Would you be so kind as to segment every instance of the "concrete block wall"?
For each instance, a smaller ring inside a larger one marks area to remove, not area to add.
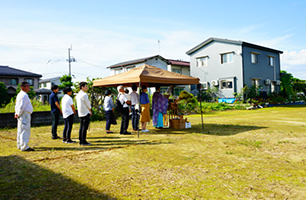
[[[31,116],[31,126],[48,125],[52,126],[52,115],[50,111],[42,111],[38,112],[33,112]],[[13,128],[17,127],[17,119],[14,118],[14,113],[0,113],[0,128]],[[78,113],[76,113],[76,115],[74,117],[74,123],[78,123],[79,122]],[[59,124],[63,124],[65,122],[60,114]]]

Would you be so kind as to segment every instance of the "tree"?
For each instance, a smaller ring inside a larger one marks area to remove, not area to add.
[[[8,100],[8,94],[7,89],[4,83],[2,82],[0,82],[0,107],[4,106],[7,102]]]
[[[34,99],[36,96],[36,92],[34,90],[33,86],[30,86],[30,91],[27,93],[30,99]],[[16,98],[17,94],[21,91],[21,87],[19,83],[16,89],[16,96],[13,98]]]
[[[293,83],[294,79],[291,73],[287,73],[286,71],[281,70],[281,94],[285,97],[295,96],[295,93],[293,89]]]
[[[305,80],[301,80],[297,78],[293,78],[293,90],[296,92],[294,93],[304,92],[302,93],[306,94],[306,82]]]
[[[102,116],[104,116],[103,107],[102,107],[105,94],[105,90],[109,89],[110,91],[111,89],[112,93],[117,93],[117,92],[116,88],[95,87],[93,87],[93,81],[97,79],[101,79],[102,78],[97,78],[89,79],[87,76],[87,81],[86,79],[88,89],[87,93],[92,106],[93,114],[92,119],[94,120],[98,119],[102,119]],[[77,83],[74,83],[74,93],[78,93],[80,91],[79,86],[79,82],[75,82]]]
[[[61,85],[59,85],[59,89],[61,90],[66,87],[71,87],[73,86],[72,77],[69,75],[63,75],[60,79]]]
[[[87,81],[88,93],[87,91],[90,100],[92,104],[92,107],[97,108],[97,109],[102,106],[104,97],[105,91],[106,90],[108,89],[112,91],[112,93],[117,93],[117,92],[116,88],[111,88],[99,87],[93,87],[93,81],[97,79],[102,79],[100,78],[96,78],[90,79],[87,77],[86,83]],[[74,84],[74,92],[77,93],[78,93],[80,89],[79,88],[79,82],[78,82]],[[92,89],[94,88],[94,90]]]

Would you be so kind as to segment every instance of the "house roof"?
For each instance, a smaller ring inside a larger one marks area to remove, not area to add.
[[[93,86],[108,87],[112,87],[120,85],[128,86],[132,86],[133,84],[137,84],[141,83],[141,85],[146,85],[152,87],[157,85],[184,85],[199,84],[199,78],[197,78],[177,73],[172,72],[156,67],[145,64],[144,65],[134,68],[126,72],[100,79],[93,81]]]
[[[43,88],[39,88],[41,89],[37,89],[35,90],[36,94],[51,94],[52,92],[52,90]]]
[[[50,82],[57,79],[60,79],[60,76],[59,76],[57,77],[56,77],[45,79],[40,80],[39,83]]]
[[[38,74],[30,72],[17,69],[7,66],[0,66],[0,75],[5,76],[14,76],[31,77],[42,77],[42,75],[40,74]]]
[[[187,66],[189,67],[190,66],[190,62],[186,61],[177,60],[167,59],[171,65]]]
[[[224,39],[211,37],[209,38],[203,42],[186,52],[187,55],[190,55],[208,44],[214,41],[226,43],[232,44],[236,44],[249,47],[258,49],[272,52],[277,53],[283,53],[283,52],[278,50],[262,46],[246,42],[238,40],[234,40]]]
[[[123,62],[122,62],[112,65],[106,68],[110,68],[123,67],[129,65],[141,63],[154,58],[161,58],[159,59],[166,61],[164,62],[168,63],[168,60],[159,55],[155,55],[155,56],[148,57],[136,59]]]

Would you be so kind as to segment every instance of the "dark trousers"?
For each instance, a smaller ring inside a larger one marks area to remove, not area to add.
[[[59,121],[60,112],[61,111],[57,110],[56,111],[51,113],[52,115],[52,138],[56,138],[58,136],[57,133],[57,128]]]
[[[121,125],[120,134],[122,134],[126,133],[129,125],[129,108],[123,108],[121,112],[122,122],[121,120]]]
[[[71,134],[73,123],[74,116],[73,114],[71,115],[66,118],[64,118],[64,126],[63,135],[63,139],[70,140],[71,140]]]
[[[85,115],[87,116],[81,117],[80,118],[80,123],[79,136],[80,144],[83,144],[87,142],[86,140],[87,130],[89,125],[90,119],[90,114]]]
[[[132,126],[134,130],[138,130],[139,116],[138,112],[139,113],[138,109],[136,110],[134,105],[131,106],[132,116]]]
[[[113,112],[111,109],[110,111],[106,111],[106,128],[104,129],[109,130],[110,130],[111,122],[113,118]]]

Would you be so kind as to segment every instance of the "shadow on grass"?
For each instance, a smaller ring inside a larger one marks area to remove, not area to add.
[[[204,124],[204,129],[202,129],[202,124],[195,124],[197,125],[192,125],[192,128],[184,129],[173,129],[169,128],[161,129],[155,129],[155,130],[148,133],[149,134],[184,134],[197,133],[210,135],[223,136],[235,135],[244,132],[261,129],[267,128],[268,127],[254,126],[238,125],[218,124]]]
[[[306,107],[306,104],[301,104],[299,105],[276,105],[269,107],[266,108],[270,108],[277,107],[280,108],[295,108],[302,107]]]
[[[121,138],[121,140],[99,140],[89,141],[92,145],[85,146],[81,146],[77,143],[71,144],[67,144],[67,146],[62,147],[64,146],[40,147],[35,147],[35,151],[79,151],[100,150],[108,150],[113,149],[122,148],[135,145],[151,145],[170,144],[167,142],[154,141],[142,140],[128,140],[124,138]],[[91,137],[90,139],[97,138],[95,137]],[[96,137],[100,139],[102,138],[100,137]],[[106,139],[111,139],[107,137],[106,137]]]
[[[59,174],[43,168],[37,165],[27,161],[17,156],[9,156],[5,157],[0,157],[0,199],[113,199],[117,199],[108,195],[107,195],[76,182],[70,179]]]

